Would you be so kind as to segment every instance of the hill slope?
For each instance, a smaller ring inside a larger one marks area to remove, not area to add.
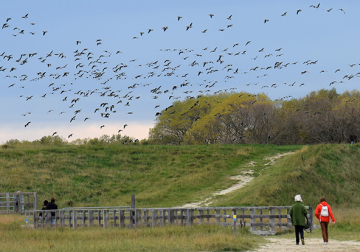
[[[0,191],[37,191],[39,195],[39,205],[44,198],[56,197],[60,207],[73,206],[105,206],[130,205],[130,194],[135,193],[137,207],[166,207],[177,206],[203,199],[215,192],[229,187],[237,182],[229,179],[229,176],[233,176],[249,170],[248,163],[254,160],[254,179],[242,189],[227,195],[219,197],[213,204],[230,206],[243,205],[290,205],[295,194],[300,193],[307,205],[316,205],[320,196],[325,195],[331,203],[338,205],[354,205],[360,203],[359,191],[360,187],[360,171],[356,168],[360,162],[360,145],[331,145],[301,146],[245,145],[168,146],[136,145],[129,146],[108,144],[104,145],[27,146],[16,145],[10,148],[0,148]],[[268,161],[263,158],[290,151],[296,151],[292,154],[277,160],[273,166],[264,166]]]
[[[301,194],[305,204],[312,206],[316,206],[319,202],[320,196],[325,196],[328,202],[335,206],[340,206],[344,207],[353,206],[358,206],[360,203],[360,145],[339,145],[323,145],[305,146],[300,150],[277,161],[273,166],[261,168],[261,175],[253,180],[245,187],[241,190],[233,193],[220,200],[215,204],[222,205],[290,205],[295,194]]]

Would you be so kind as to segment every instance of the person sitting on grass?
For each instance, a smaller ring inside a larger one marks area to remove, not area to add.
[[[301,195],[296,195],[295,198],[295,203],[291,206],[289,214],[290,214],[292,222],[292,224],[295,228],[296,245],[299,245],[299,233],[301,237],[301,241],[302,245],[305,245],[304,236],[305,216],[307,215],[307,211],[304,205],[303,206]]]

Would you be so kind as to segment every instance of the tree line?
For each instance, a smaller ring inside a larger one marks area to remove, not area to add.
[[[310,93],[302,98],[283,100],[271,100],[265,93],[253,94],[243,92],[239,93],[222,93],[190,98],[183,101],[176,101],[157,115],[154,128],[150,129],[148,142],[154,144],[274,144],[279,145],[302,144],[335,143],[345,143],[358,142],[360,138],[360,92],[356,90],[340,94],[334,89],[328,90],[322,89]]]

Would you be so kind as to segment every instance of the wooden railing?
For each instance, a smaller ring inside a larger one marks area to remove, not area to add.
[[[67,227],[75,229],[80,227],[97,226],[105,228],[110,226],[117,227],[126,227],[130,228],[140,226],[179,225],[210,224],[216,224],[226,226],[238,226],[240,227],[249,226],[251,232],[260,235],[272,235],[282,230],[292,226],[289,214],[290,206],[268,206],[266,207],[217,207],[195,208],[148,208],[126,209],[122,208],[116,209],[62,209],[54,211],[27,211],[25,226],[35,228],[44,228],[48,226],[57,227]],[[308,217],[312,224],[313,216],[313,212],[311,207],[307,207],[308,211]]]
[[[3,193],[0,193],[0,214],[8,214],[15,213],[24,214],[26,210],[32,209],[35,210],[37,209],[37,193],[35,192],[7,192]]]

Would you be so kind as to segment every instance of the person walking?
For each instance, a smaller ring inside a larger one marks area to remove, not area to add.
[[[324,240],[324,245],[327,245],[328,243],[328,227],[330,219],[331,218],[333,224],[335,224],[335,219],[333,215],[333,213],[330,206],[326,201],[325,197],[321,197],[320,199],[320,203],[316,208],[315,212],[315,216],[319,219],[322,232],[323,242]]]
[[[303,245],[305,245],[304,235],[305,217],[307,215],[307,211],[304,205],[303,206],[301,195],[296,195],[294,198],[295,201],[291,207],[289,212],[292,222],[292,224],[295,228],[296,245],[299,245],[300,239],[298,238],[300,234],[302,246]]]
[[[57,204],[55,204],[55,198],[51,198],[51,202],[48,203],[46,207],[46,210],[57,210],[58,208]],[[56,222],[56,216],[55,211],[51,211],[51,224],[55,224]]]

